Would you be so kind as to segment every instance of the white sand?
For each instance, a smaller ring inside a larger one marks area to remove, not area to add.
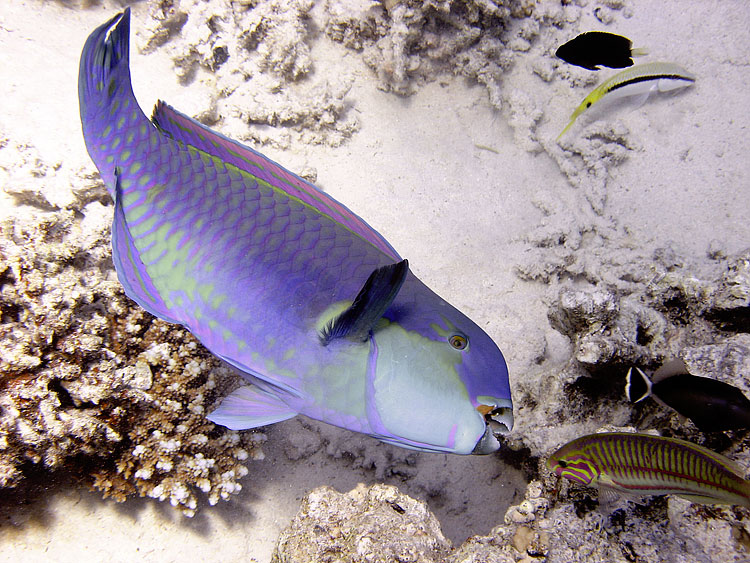
[[[533,203],[542,190],[560,198],[564,210],[593,217],[583,189],[572,188],[547,153],[531,154],[516,144],[505,114],[491,109],[484,88],[446,76],[407,99],[377,91],[372,73],[355,54],[322,38],[313,50],[317,73],[345,71],[356,79],[349,95],[355,102],[362,129],[340,148],[298,145],[288,152],[262,150],[293,170],[315,166],[319,185],[382,232],[424,281],[486,328],[506,354],[512,379],[523,377],[546,347],[546,361],[563,363],[568,357],[567,343],[549,327],[545,312],[556,288],[519,280],[513,270],[527,255],[526,233],[546,220],[565,230],[565,212],[545,217]],[[609,30],[623,33],[650,50],[649,60],[677,61],[699,77],[694,87],[676,96],[661,97],[617,116],[631,130],[628,138],[639,146],[624,163],[612,167],[601,221],[610,226],[612,252],[627,244],[642,248],[644,255],[667,243],[689,257],[703,258],[710,240],[718,240],[726,251],[734,252],[749,244],[750,117],[747,87],[750,83],[749,12],[745,1],[640,1],[629,2],[633,17],[619,16]],[[267,561],[279,530],[288,523],[305,491],[324,483],[346,491],[359,481],[376,482],[375,472],[318,452],[293,463],[284,456],[289,434],[300,432],[300,422],[290,421],[270,429],[266,461],[252,462],[241,494],[230,502],[202,510],[190,521],[167,506],[141,498],[120,506],[74,487],[56,485],[32,506],[5,516],[13,523],[0,526],[0,561],[184,560]],[[0,10],[0,138],[33,143],[46,162],[63,161],[63,173],[87,162],[79,124],[76,80],[80,50],[89,32],[121,8],[113,3],[89,9],[69,9],[57,2],[3,0]],[[502,517],[521,478],[496,458],[463,458],[418,454],[416,476],[386,480],[411,495],[428,498],[449,537],[459,542],[472,533],[487,533]],[[521,89],[543,102],[546,113],[538,134],[550,144],[587,91],[558,82],[545,83],[519,61],[501,87]],[[133,84],[142,106],[149,108],[159,97],[190,113],[199,85],[184,88],[175,82],[168,59],[159,52],[146,56],[132,54]],[[326,439],[350,444],[369,439],[341,431],[323,429]],[[380,467],[395,449],[369,443],[367,458],[381,456]],[[135,3],[132,26],[135,31],[146,7]],[[23,213],[6,199],[0,200],[4,213]],[[606,29],[591,17],[582,27]]]

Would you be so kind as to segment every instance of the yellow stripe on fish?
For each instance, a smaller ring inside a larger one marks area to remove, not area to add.
[[[626,69],[618,73],[606,80],[592,91],[582,102],[571,115],[569,122],[558,136],[557,141],[569,130],[580,115],[604,98],[611,99],[639,95],[646,95],[654,91],[665,92],[689,86],[696,80],[695,76],[677,64],[662,62],[653,62],[634,66]]]

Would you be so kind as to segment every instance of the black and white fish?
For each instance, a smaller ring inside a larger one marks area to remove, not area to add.
[[[677,359],[666,363],[654,372],[650,378],[639,367],[629,369],[626,378],[626,395],[631,402],[637,403],[651,396],[660,403],[674,410],[684,417],[689,418],[701,431],[717,431],[750,428],[750,400],[736,387],[711,378],[690,375],[683,360]]]
[[[599,70],[599,65],[611,68],[625,68],[634,65],[632,56],[647,55],[647,50],[642,48],[632,49],[632,41],[626,37],[611,33],[598,31],[594,31],[581,34],[559,47],[555,53],[557,57],[571,64],[591,70]]]

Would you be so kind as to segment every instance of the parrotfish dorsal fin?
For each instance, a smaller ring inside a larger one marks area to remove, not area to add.
[[[689,372],[685,363],[682,359],[677,358],[663,364],[653,373],[651,378],[653,383],[657,383],[675,375],[689,375]]]
[[[172,314],[154,286],[132,238],[126,222],[125,214],[122,203],[122,196],[118,170],[115,169],[115,206],[112,230],[112,256],[116,271],[127,296],[133,300],[150,313],[169,322],[180,323]]]
[[[235,166],[308,205],[349,229],[381,250],[396,261],[401,258],[382,236],[357,215],[310,183],[254,150],[238,142],[221,135],[163,102],[159,100],[154,109],[152,120],[159,129],[180,143],[192,146],[227,163]]]
[[[383,315],[394,300],[404,281],[408,272],[408,261],[405,259],[399,262],[378,268],[371,274],[356,297],[352,305],[327,324],[321,335],[323,345],[330,343],[333,339],[346,337],[355,340],[364,341],[374,326]]]

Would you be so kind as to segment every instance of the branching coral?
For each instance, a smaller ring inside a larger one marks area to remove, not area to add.
[[[240,434],[212,425],[203,416],[232,381],[227,372],[186,330],[157,320],[127,300],[111,269],[108,228],[103,221],[98,228],[83,231],[74,213],[62,211],[28,220],[8,220],[0,226],[0,428],[0,487],[13,487],[23,479],[25,464],[43,465],[51,469],[74,466],[79,474],[88,475],[94,487],[119,501],[134,493],[170,501],[191,516],[197,507],[196,490],[204,491],[212,504],[241,489],[238,480],[246,474],[245,460],[262,456],[259,447],[263,434]]]

